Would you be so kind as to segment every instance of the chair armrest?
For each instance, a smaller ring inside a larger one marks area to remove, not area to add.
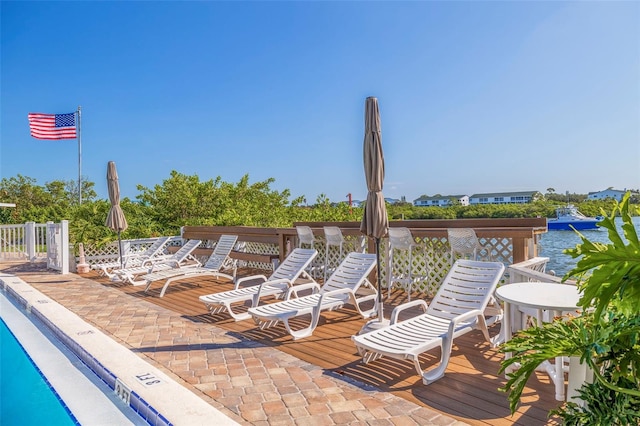
[[[189,255],[186,259],[194,263],[191,264],[186,266],[190,266],[194,265],[198,267],[202,266],[202,264],[195,256],[191,255]],[[180,267],[179,263],[177,262],[176,261],[177,267]]]
[[[157,257],[153,257],[151,258],[147,258],[143,259],[141,265],[144,266],[150,266],[157,262],[164,261],[168,259],[166,258]]]
[[[314,311],[313,315],[316,316],[319,314],[324,298],[333,297],[342,294],[348,295],[348,298],[362,317],[366,319],[373,317],[377,314],[377,303],[373,303],[373,308],[368,310],[363,310],[360,305],[362,303],[371,300],[376,300],[378,295],[375,293],[366,295],[360,298],[356,297],[356,292],[349,288],[345,288],[343,289],[338,289],[331,291],[322,294]]]
[[[342,288],[344,289],[338,289],[323,293],[321,299],[325,297],[330,297],[335,296],[335,295],[344,293],[346,294],[355,296],[355,295],[352,289],[346,288]]]
[[[285,300],[289,300],[293,294],[296,297],[298,297],[298,292],[311,289],[314,294],[320,291],[320,285],[314,282],[312,283],[306,283],[300,284],[290,287],[287,293]]]
[[[449,331],[452,333],[455,329],[456,325],[461,322],[471,318],[476,317],[483,315],[483,311],[481,311],[477,309],[476,309],[464,313],[458,316],[454,317],[451,321],[449,328]]]
[[[283,293],[291,286],[291,281],[287,279],[278,279],[276,280],[267,280],[259,284],[258,289],[256,293],[253,297],[253,306],[257,306],[262,296],[262,291],[265,286],[273,287],[271,286],[280,288]]]
[[[154,272],[154,268],[160,264],[158,263],[153,263],[149,265],[144,265],[149,267],[149,270],[146,272],[149,274],[153,272]],[[167,264],[169,264],[168,261]]]
[[[293,285],[289,279],[282,278],[284,279],[271,280],[267,280],[261,283],[258,292],[258,298],[264,286],[272,286],[282,288],[283,292]]]
[[[428,304],[423,300],[417,300],[411,301],[402,304],[393,309],[390,319],[390,325],[398,322],[399,314],[405,310],[416,306],[420,306],[425,312],[428,308]]]
[[[247,281],[251,281],[260,279],[263,281],[255,284],[251,284],[251,286],[255,285],[260,284],[263,282],[267,281],[267,277],[264,275],[251,275],[253,276],[249,276],[243,277],[237,280],[235,284],[235,288],[236,290],[240,288],[241,284],[242,284]]]

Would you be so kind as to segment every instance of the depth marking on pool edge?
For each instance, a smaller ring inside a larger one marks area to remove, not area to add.
[[[131,390],[119,379],[116,379],[115,385],[115,389],[114,390],[116,394],[125,404],[130,405]]]
[[[138,381],[142,384],[146,386],[151,386],[162,383],[162,381],[157,377],[151,373],[142,373],[144,374],[139,374],[135,376]]]

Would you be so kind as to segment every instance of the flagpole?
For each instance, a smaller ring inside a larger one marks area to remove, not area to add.
[[[82,198],[81,177],[82,151],[81,138],[81,106],[78,106],[77,113],[77,128],[78,150],[78,184],[79,200],[79,204],[83,203],[82,202]]]

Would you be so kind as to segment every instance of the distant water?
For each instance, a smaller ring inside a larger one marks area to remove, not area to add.
[[[572,258],[568,255],[563,253],[563,250],[572,248],[581,243],[581,239],[575,231],[550,231],[542,235],[539,244],[539,255],[551,258],[547,266],[547,271],[554,270],[557,276],[562,276],[569,271],[574,268],[578,260]],[[584,236],[591,241],[596,242],[609,243],[608,233],[606,229],[596,229],[598,230],[580,231]],[[633,217],[633,223],[638,233],[640,233],[640,217]],[[620,226],[623,222],[618,217],[617,222],[619,229],[620,235],[623,235]]]

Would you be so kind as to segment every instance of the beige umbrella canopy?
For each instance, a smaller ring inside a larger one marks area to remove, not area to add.
[[[117,172],[115,162],[109,161],[107,169],[107,185],[111,206],[106,220],[105,225],[118,234],[119,251],[120,261],[122,267],[122,246],[120,236],[121,232],[126,230],[128,227],[127,221],[120,206],[120,192]]]
[[[364,168],[368,192],[360,229],[366,235],[375,239],[377,259],[378,314],[379,321],[383,321],[383,313],[381,283],[380,248],[380,239],[388,233],[388,219],[384,197],[382,193],[385,171],[381,135],[380,118],[377,97],[368,97],[365,102],[365,121],[364,152]]]

